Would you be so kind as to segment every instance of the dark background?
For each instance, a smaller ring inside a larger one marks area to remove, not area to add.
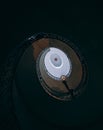
[[[103,93],[102,73],[102,69],[103,63],[102,59],[103,36],[102,38],[103,32],[103,12],[102,3],[96,2],[96,1],[85,3],[84,1],[82,2],[75,1],[64,3],[66,2],[60,1],[56,2],[50,1],[43,2],[38,1],[30,2],[31,1],[26,2],[26,1],[19,2],[13,1],[15,2],[4,1],[4,2],[0,4],[1,8],[0,9],[0,58],[0,64],[3,63],[7,56],[13,49],[16,45],[20,44],[21,41],[37,32],[44,32],[55,33],[65,37],[71,40],[76,42],[80,47],[86,58],[88,65],[89,74],[88,89],[90,89],[89,94],[91,94],[91,96],[90,100],[88,99],[89,102],[92,107],[89,108],[94,108],[93,110],[95,114],[93,116],[92,114],[93,122],[88,127],[87,129],[99,129],[103,127],[102,125],[103,113],[103,96],[102,91]],[[94,118],[95,116],[95,120],[94,122]],[[87,114],[89,115],[88,111]]]

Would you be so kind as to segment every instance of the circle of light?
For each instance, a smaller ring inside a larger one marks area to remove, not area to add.
[[[65,53],[61,50],[53,47],[50,47],[52,48],[48,48],[50,49],[45,56],[44,61],[45,66],[48,72],[48,73],[54,77],[59,78],[61,78],[62,75],[66,76],[67,75],[70,73],[71,67],[71,63],[69,59]],[[56,67],[55,58],[57,58],[58,61],[56,62],[61,62],[61,65],[60,63],[58,67],[58,64]],[[53,60],[51,58],[51,56],[52,58],[54,54],[54,63]],[[56,55],[57,57],[55,57]]]

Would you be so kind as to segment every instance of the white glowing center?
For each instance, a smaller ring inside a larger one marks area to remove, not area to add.
[[[66,75],[65,76],[69,74],[70,72],[71,67],[71,63],[69,59],[65,53],[61,50],[53,47],[51,47],[49,52],[47,52],[46,56],[45,54],[44,63],[46,68],[49,73],[53,76],[57,78],[61,78],[62,75]]]

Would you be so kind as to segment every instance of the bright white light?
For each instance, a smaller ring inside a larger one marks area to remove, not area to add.
[[[71,70],[71,63],[69,59],[65,53],[61,50],[53,47],[51,47],[49,52],[47,52],[46,56],[45,54],[44,63],[46,68],[49,73],[53,76],[57,78],[61,78],[62,75],[66,75],[65,76],[69,74]]]

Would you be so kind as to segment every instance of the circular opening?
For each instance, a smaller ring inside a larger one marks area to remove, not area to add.
[[[56,48],[50,47],[46,54],[45,55],[43,63],[45,64],[45,68],[47,71],[47,73],[51,75],[55,78],[59,78],[60,79],[62,75],[63,75],[67,76],[70,72],[71,68],[71,64],[69,59],[65,53],[61,50]],[[42,53],[41,57],[43,55]]]

